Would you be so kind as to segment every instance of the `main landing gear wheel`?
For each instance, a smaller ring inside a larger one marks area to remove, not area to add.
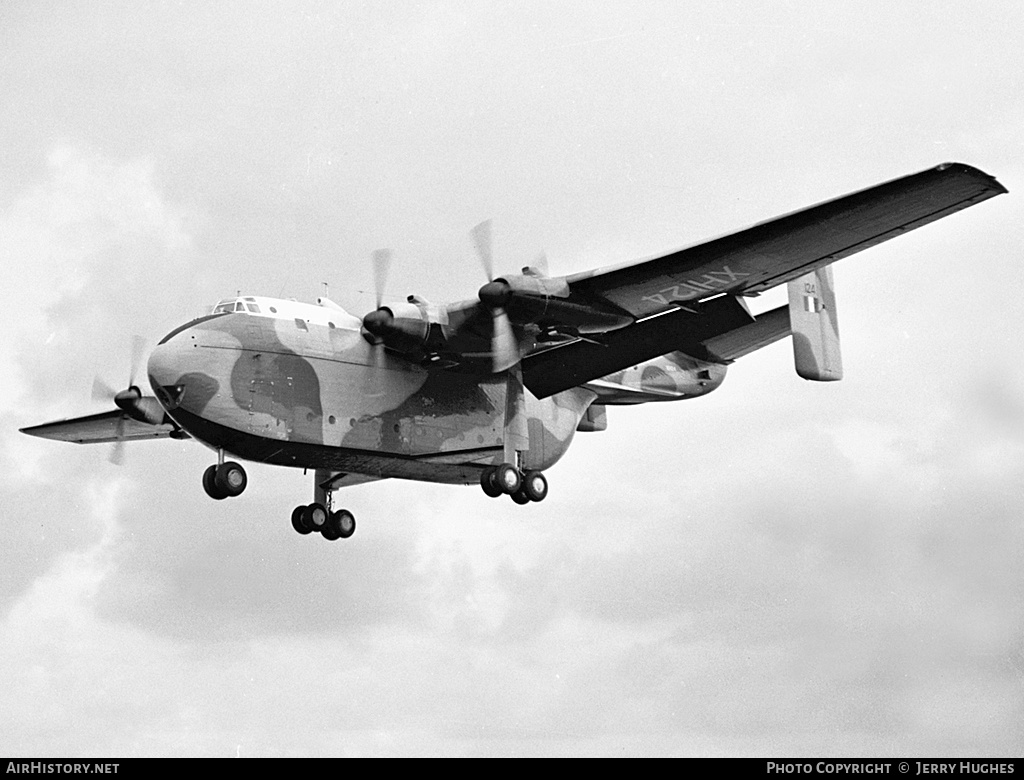
[[[340,510],[330,514],[328,520],[321,531],[322,536],[329,541],[333,541],[339,539],[346,539],[352,536],[355,531],[355,519],[351,512],[347,510]]]
[[[504,463],[496,466],[489,466],[482,472],[480,482],[485,494],[491,497],[497,497],[504,493],[511,495],[520,489],[522,478],[518,470],[510,464]]]
[[[304,506],[296,506],[292,513],[291,522],[294,530],[300,534],[307,535],[312,532],[313,528],[306,525],[303,517],[306,507]]]
[[[516,504],[524,504],[543,500],[547,496],[548,488],[546,479],[541,471],[528,471],[524,477],[515,467],[506,463],[495,466],[490,466],[484,469],[480,477],[480,483],[485,495],[496,498],[503,494],[509,495]]]
[[[503,491],[495,478],[495,467],[491,466],[484,469],[480,477],[480,483],[483,490],[486,495],[492,498],[496,498],[502,495]]]
[[[247,485],[247,477],[244,469],[240,464],[233,462],[226,462],[220,465],[212,465],[204,472],[202,481],[205,492],[212,498],[216,500],[222,500],[229,497],[236,497],[244,491]]]
[[[520,490],[529,501],[538,502],[546,498],[548,491],[548,486],[545,476],[539,471],[528,471],[525,476]]]
[[[354,515],[347,510],[342,509],[331,513],[323,504],[314,503],[309,505],[295,507],[292,513],[291,520],[294,530],[303,535],[307,535],[313,532],[318,532],[326,539],[330,541],[349,538],[354,534],[356,526]]]

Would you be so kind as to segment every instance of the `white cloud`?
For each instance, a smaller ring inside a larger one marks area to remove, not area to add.
[[[12,270],[5,278],[5,320],[7,324],[0,338],[0,360],[9,378],[0,395],[0,411],[24,410],[27,392],[42,388],[39,378],[25,374],[26,358],[30,356],[33,366],[58,362],[54,356],[62,355],[61,366],[87,366],[65,359],[97,338],[83,338],[82,326],[95,324],[96,312],[106,303],[91,296],[99,292],[118,301],[122,316],[140,312],[139,301],[152,294],[152,280],[161,276],[159,269],[189,245],[180,214],[165,202],[154,179],[154,166],[152,160],[115,161],[67,144],[51,150],[44,179],[26,189],[0,216],[0,263]],[[56,394],[65,404],[70,383],[82,382],[85,397],[89,373],[61,375],[49,374],[48,401]],[[127,337],[119,347],[127,354]],[[38,403],[40,394],[36,391],[30,401]],[[114,320],[108,312],[106,322]]]

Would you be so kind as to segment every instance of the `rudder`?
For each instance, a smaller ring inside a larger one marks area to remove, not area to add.
[[[805,379],[815,381],[836,381],[842,379],[842,365],[836,306],[836,298],[831,267],[824,266],[788,283],[790,325],[792,334],[795,366],[797,374]]]

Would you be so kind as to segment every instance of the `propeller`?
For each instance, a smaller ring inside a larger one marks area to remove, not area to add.
[[[372,336],[368,340],[371,345],[371,369],[367,374],[364,384],[364,394],[371,396],[379,396],[383,391],[383,367],[385,355],[384,335],[394,320],[392,312],[383,306],[383,298],[392,260],[392,250],[384,248],[376,250],[372,253],[376,308],[363,317],[363,328]]]
[[[164,422],[165,416],[164,410],[155,397],[143,395],[135,381],[145,350],[145,341],[141,336],[135,335],[132,340],[130,371],[126,390],[117,391],[99,377],[94,378],[92,393],[93,400],[112,402],[125,413],[118,418],[115,428],[115,441],[109,460],[115,464],[120,466],[123,462],[124,431],[128,417],[153,425],[159,425]]]
[[[471,235],[474,245],[488,280],[478,293],[482,305],[491,312],[492,320],[491,356],[493,373],[498,373],[514,366],[520,360],[519,345],[506,310],[507,305],[511,301],[513,293],[511,286],[503,279],[494,280],[491,220],[487,220],[472,228]]]

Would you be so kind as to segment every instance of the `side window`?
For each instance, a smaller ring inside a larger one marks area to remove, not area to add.
[[[295,318],[295,323],[297,328],[303,331],[308,331],[307,325],[303,319],[299,318]]]

